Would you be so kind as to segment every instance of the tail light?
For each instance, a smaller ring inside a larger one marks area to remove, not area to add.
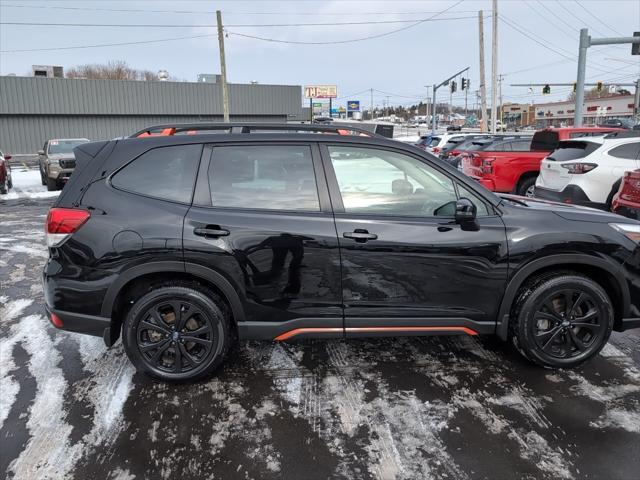
[[[46,222],[46,231],[45,229],[47,244],[50,247],[60,246],[67,238],[78,230],[89,218],[90,214],[87,210],[64,208],[50,208]]]
[[[434,154],[438,154],[439,153],[441,149],[438,147],[434,147],[433,146],[432,151]]]
[[[493,163],[495,159],[496,158],[486,158],[482,160],[482,172],[485,174],[492,174],[493,172]]]
[[[597,164],[589,163],[565,163],[560,166],[567,169],[569,174],[583,174],[591,171],[597,167]]]

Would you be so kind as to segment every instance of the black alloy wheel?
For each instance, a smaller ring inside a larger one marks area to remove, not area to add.
[[[123,341],[127,354],[137,368],[152,376],[166,380],[192,380],[208,374],[222,362],[230,344],[229,319],[225,307],[220,308],[222,302],[214,293],[201,289],[179,286],[165,286],[153,290],[135,302],[125,321],[123,328]]]
[[[518,350],[527,358],[543,366],[557,368],[568,368],[576,366],[593,357],[602,349],[607,342],[612,331],[614,317],[612,303],[604,289],[596,282],[582,275],[570,272],[553,272],[541,276],[524,285],[520,290],[509,325],[511,337]]]
[[[603,320],[604,314],[600,310],[596,299],[588,293],[578,289],[565,289],[548,295],[540,301],[531,326],[535,343],[542,351],[555,358],[566,359],[581,355],[593,348],[603,336],[608,326]]]

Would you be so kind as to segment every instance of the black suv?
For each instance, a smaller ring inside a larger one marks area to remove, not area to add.
[[[50,256],[44,268],[44,292],[50,321],[58,328],[101,336],[109,347],[122,335],[126,353],[138,369],[165,380],[191,379],[205,375],[220,365],[235,339],[351,338],[373,336],[451,334],[494,334],[512,341],[524,356],[545,367],[572,367],[598,354],[612,331],[640,327],[640,222],[599,211],[492,193],[433,156],[416,148],[350,127],[315,125],[260,125],[212,124],[152,127],[127,139],[83,144],[74,149],[78,167],[48,215],[46,230]]]

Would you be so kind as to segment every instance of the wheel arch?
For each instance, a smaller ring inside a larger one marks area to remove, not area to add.
[[[620,264],[604,258],[578,254],[556,254],[533,260],[519,269],[508,283],[500,306],[496,328],[496,333],[502,340],[507,340],[511,309],[521,287],[531,278],[550,271],[572,271],[585,275],[603,287],[611,299],[613,305],[615,318],[614,323],[614,329],[628,313],[630,302],[630,292],[622,274]]]
[[[111,318],[111,326],[103,337],[108,346],[112,346],[119,337],[124,314],[127,308],[127,300],[139,289],[144,290],[144,286],[160,282],[182,280],[197,282],[219,294],[227,304],[231,312],[233,325],[245,321],[244,307],[236,288],[220,273],[199,265],[180,262],[153,262],[131,268],[122,273],[118,278],[109,288],[102,304],[101,313],[103,317]]]

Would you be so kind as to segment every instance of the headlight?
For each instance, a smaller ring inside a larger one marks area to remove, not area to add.
[[[618,223],[611,223],[610,226],[618,231],[624,235],[628,238],[637,243],[640,243],[640,224]]]

